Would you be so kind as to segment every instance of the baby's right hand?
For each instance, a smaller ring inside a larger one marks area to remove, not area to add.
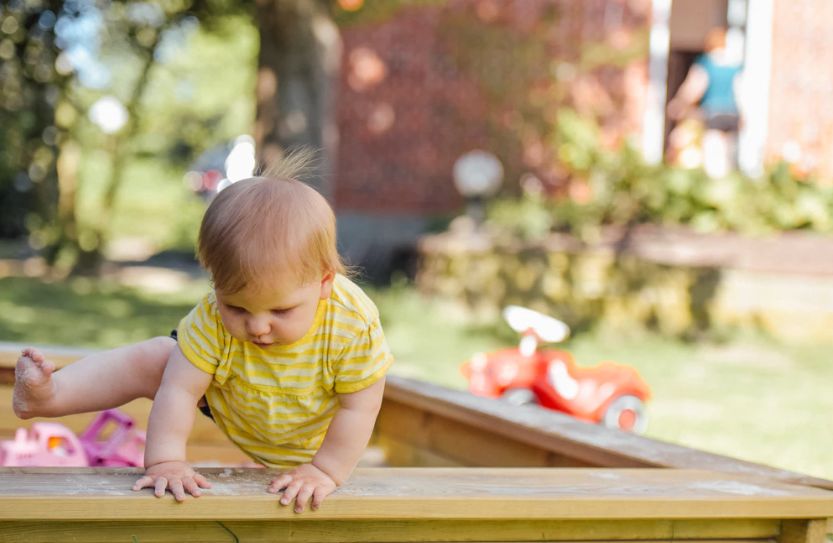
[[[186,491],[196,498],[201,495],[201,488],[207,489],[211,487],[211,483],[203,476],[193,470],[189,464],[179,461],[166,461],[147,467],[144,476],[137,480],[133,487],[134,492],[147,487],[153,487],[155,496],[160,497],[164,496],[166,489],[170,490],[178,502],[184,501],[186,497]]]

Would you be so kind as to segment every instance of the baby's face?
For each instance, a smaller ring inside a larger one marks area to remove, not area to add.
[[[273,344],[290,344],[302,338],[313,324],[319,300],[328,298],[332,290],[333,273],[323,275],[321,280],[299,285],[294,281],[275,281],[265,286],[249,286],[238,292],[230,294],[215,289],[218,308],[225,327],[238,340],[250,342],[264,348]]]

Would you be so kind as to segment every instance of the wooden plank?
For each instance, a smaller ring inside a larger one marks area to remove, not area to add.
[[[488,466],[516,465],[529,466],[583,466],[687,468],[753,475],[761,478],[833,490],[832,481],[696,450],[584,423],[553,411],[529,407],[519,407],[418,381],[392,375],[388,378],[382,411],[379,420],[379,433],[387,433],[402,446],[410,442],[416,448],[462,464]],[[224,443],[226,439],[209,420],[198,416],[192,441]],[[0,343],[0,373],[13,374],[14,363],[23,345]],[[43,350],[61,366],[90,351],[46,346]],[[10,411],[0,411],[0,435],[8,435],[20,424]],[[146,419],[147,407],[135,408],[129,403],[128,412],[141,420]],[[79,432],[90,418],[76,419],[68,417],[72,429]],[[10,401],[10,391],[0,386],[0,403]],[[413,432],[403,431],[406,423]]]
[[[490,467],[535,467],[540,466],[589,467],[588,463],[580,459],[558,454],[540,447],[510,439],[499,439],[487,428],[479,427],[446,417],[441,414],[430,413],[393,400],[386,400],[377,422],[377,432],[382,436],[388,437],[398,442],[400,453],[406,443],[412,445],[422,458],[430,458],[431,453],[440,458],[445,458],[459,465]],[[391,465],[423,465],[415,456],[413,461],[419,463],[399,464],[392,458],[388,460]]]
[[[239,466],[245,466],[252,467],[256,464],[244,453],[240,449],[230,442],[223,444],[206,443],[189,441],[186,450],[186,454],[189,462],[196,466],[216,467]]]
[[[56,539],[56,530],[61,530],[61,540],[68,540],[67,534],[83,534],[83,541],[90,543],[110,543],[114,541],[169,542],[225,542],[238,541],[253,542],[382,543],[386,542],[459,541],[505,542],[515,541],[670,541],[674,540],[745,543],[773,541],[778,532],[776,522],[774,530],[743,530],[750,525],[741,521],[715,521],[713,530],[704,532],[696,539],[681,536],[675,531],[685,521],[558,521],[536,520],[522,522],[454,520],[387,521],[383,523],[370,521],[323,521],[298,519],[278,521],[266,520],[261,522],[211,521],[153,523],[141,522],[92,522],[66,521],[58,523],[28,522],[0,522],[0,535],[6,543],[53,543]]]
[[[372,442],[384,451],[385,464],[390,467],[405,467],[409,466],[432,467],[464,467],[464,465],[440,454],[436,450],[416,446],[411,442],[400,441],[387,434],[376,436]]]
[[[100,351],[100,349],[77,348],[62,346],[37,346],[40,351],[59,368],[63,367],[68,364],[84,356]],[[35,345],[30,345],[18,343],[0,342],[0,369],[13,369],[20,354],[24,348]]]
[[[119,522],[115,521],[99,522],[80,521],[36,522],[0,522],[0,539],[5,543],[54,543],[58,541],[82,541],[86,543],[111,543],[119,541],[130,542],[153,543],[173,542],[182,543],[232,543],[240,541],[234,534],[224,527],[222,522],[167,522],[163,523],[145,522]]]
[[[453,390],[428,383],[392,375],[387,380],[383,407],[379,417],[384,420],[386,406],[394,402],[420,411],[484,430],[482,436],[492,436],[489,441],[484,441],[482,447],[492,446],[495,441],[509,440],[541,448],[562,457],[579,459],[591,465],[614,467],[657,467],[695,469],[752,475],[761,478],[833,490],[832,481],[688,448],[582,422],[554,411],[526,406],[512,406],[497,400],[473,396],[466,392]]]
[[[808,487],[756,480],[748,477],[695,470],[652,469],[592,469],[570,468],[530,469],[508,468],[366,468],[358,470],[348,484],[336,492],[311,518],[335,520],[342,519],[592,519],[808,519],[833,517],[833,492]],[[146,492],[132,492],[130,488],[140,470],[130,469],[92,469],[0,468],[0,520],[80,520],[253,520],[295,518],[291,509],[279,506],[275,497],[264,490],[275,471],[262,469],[203,470],[215,485],[205,496],[178,505],[171,499],[154,499]]]
[[[693,539],[686,536],[677,535],[677,529],[686,534],[697,533],[686,527],[687,521],[622,520],[604,521],[525,520],[521,522],[482,520],[460,520],[432,519],[428,520],[388,520],[383,523],[370,521],[343,521],[295,522],[289,525],[284,522],[263,522],[259,523],[231,521],[224,523],[241,541],[315,541],[321,543],[378,543],[392,541],[412,542],[431,541],[608,541]],[[777,536],[779,526],[777,522],[761,521],[756,525],[749,522],[729,520],[715,522],[699,535],[700,539],[708,539],[714,543],[721,539],[759,541]]]
[[[778,543],[825,543],[827,540],[827,519],[815,519],[813,520],[785,520],[782,524],[780,535],[778,539]]]

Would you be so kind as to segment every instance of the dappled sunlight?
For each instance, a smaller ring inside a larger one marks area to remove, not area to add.
[[[347,79],[348,83],[353,90],[357,92],[364,92],[369,90],[384,81],[387,75],[387,66],[380,56],[370,47],[355,47],[349,54],[348,61],[349,70]]]
[[[39,317],[38,311],[30,307],[22,307],[4,300],[0,302],[0,314],[3,320],[7,321],[14,326],[29,326],[34,324],[38,321]]]
[[[194,280],[190,272],[162,267],[144,266],[131,266],[120,269],[116,275],[120,283],[126,286],[137,288],[149,293],[158,294],[171,294],[181,292],[185,288],[193,284]],[[206,280],[205,288],[209,288]]]
[[[102,303],[102,309],[103,311],[102,316],[106,318],[123,318],[133,314],[133,309],[130,302],[124,300],[114,299]]]
[[[371,133],[379,135],[389,130],[393,125],[396,119],[396,114],[391,104],[385,102],[375,104],[367,119],[367,126]]]
[[[545,348],[564,349],[585,369],[609,360],[634,368],[651,388],[646,436],[833,479],[832,370],[829,344],[783,344],[746,330],[764,330],[788,341],[828,341],[833,314],[833,153],[822,152],[833,140],[833,120],[823,91],[830,80],[820,61],[783,66],[830,41],[822,26],[810,32],[811,11],[778,8],[768,19],[747,0],[687,4],[705,19],[724,22],[745,39],[745,74],[754,74],[757,106],[744,115],[737,149],[754,168],[711,179],[704,169],[710,151],[707,120],[690,112],[673,122],[673,96],[700,54],[697,34],[679,2],[519,0],[260,2],[254,19],[250,2],[168,3],[57,3],[49,8],[24,0],[0,9],[0,59],[4,64],[0,146],[0,236],[22,245],[0,257],[0,341],[106,348],[168,334],[212,286],[193,256],[201,218],[218,191],[306,145],[321,159],[296,177],[321,189],[338,218],[338,247],[350,266],[391,287],[368,287],[396,361],[390,372],[458,389],[468,388],[459,367],[475,355],[518,346],[519,336],[499,316],[507,305],[523,305],[567,322],[574,336]],[[546,357],[545,376],[555,388],[571,379]]]
[[[646,436],[708,451],[827,478],[833,477],[828,456],[821,452],[833,448],[833,428],[824,422],[827,413],[833,412],[833,397],[826,391],[833,376],[833,365],[829,364],[829,345],[787,345],[759,336],[738,337],[718,343],[686,343],[645,333],[628,338],[610,333],[589,333],[573,339],[568,346],[581,364],[592,364],[599,360],[612,358],[636,367],[652,387],[653,398],[648,405],[649,423]]]
[[[643,331],[624,334],[604,330],[578,333],[559,346],[571,352],[579,366],[593,366],[606,359],[634,367],[650,385],[654,396],[647,406],[649,422],[646,434],[653,438],[829,478],[833,476],[825,452],[833,446],[833,432],[823,422],[827,413],[833,412],[833,397],[827,392],[833,377],[833,366],[829,362],[829,344],[787,346],[757,336],[741,337],[719,343],[689,343]],[[111,347],[169,333],[208,286],[204,278],[184,284],[182,292],[157,294],[141,288],[128,288],[115,282],[79,278],[57,283],[46,283],[34,278],[10,277],[0,279],[0,337],[7,341],[54,345]],[[474,354],[517,345],[517,336],[505,323],[466,311],[463,306],[425,297],[404,283],[390,288],[367,288],[370,296],[378,306],[388,342],[397,360],[391,370],[394,374],[421,379],[457,389],[467,388],[459,366]]]
[[[34,278],[9,277],[0,279],[0,336],[4,341],[21,342],[45,345],[60,345],[102,347],[111,347],[169,333],[192,307],[196,297],[189,291],[180,295],[155,295],[119,285],[117,283],[80,278],[61,283],[47,283]]]
[[[338,4],[340,8],[344,10],[349,12],[356,11],[360,10],[364,5],[364,0],[338,0]]]

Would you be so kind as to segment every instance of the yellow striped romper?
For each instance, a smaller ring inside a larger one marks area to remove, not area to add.
[[[339,405],[336,394],[356,392],[371,385],[383,376],[393,360],[385,340],[376,307],[363,291],[346,277],[337,274],[330,298],[319,302],[313,326],[302,338],[292,344],[261,347],[232,337],[222,323],[212,291],[179,323],[178,344],[187,359],[198,368],[215,376],[205,394],[216,424],[238,446],[256,461],[271,467],[285,467],[309,462],[320,447],[327,429]]]

